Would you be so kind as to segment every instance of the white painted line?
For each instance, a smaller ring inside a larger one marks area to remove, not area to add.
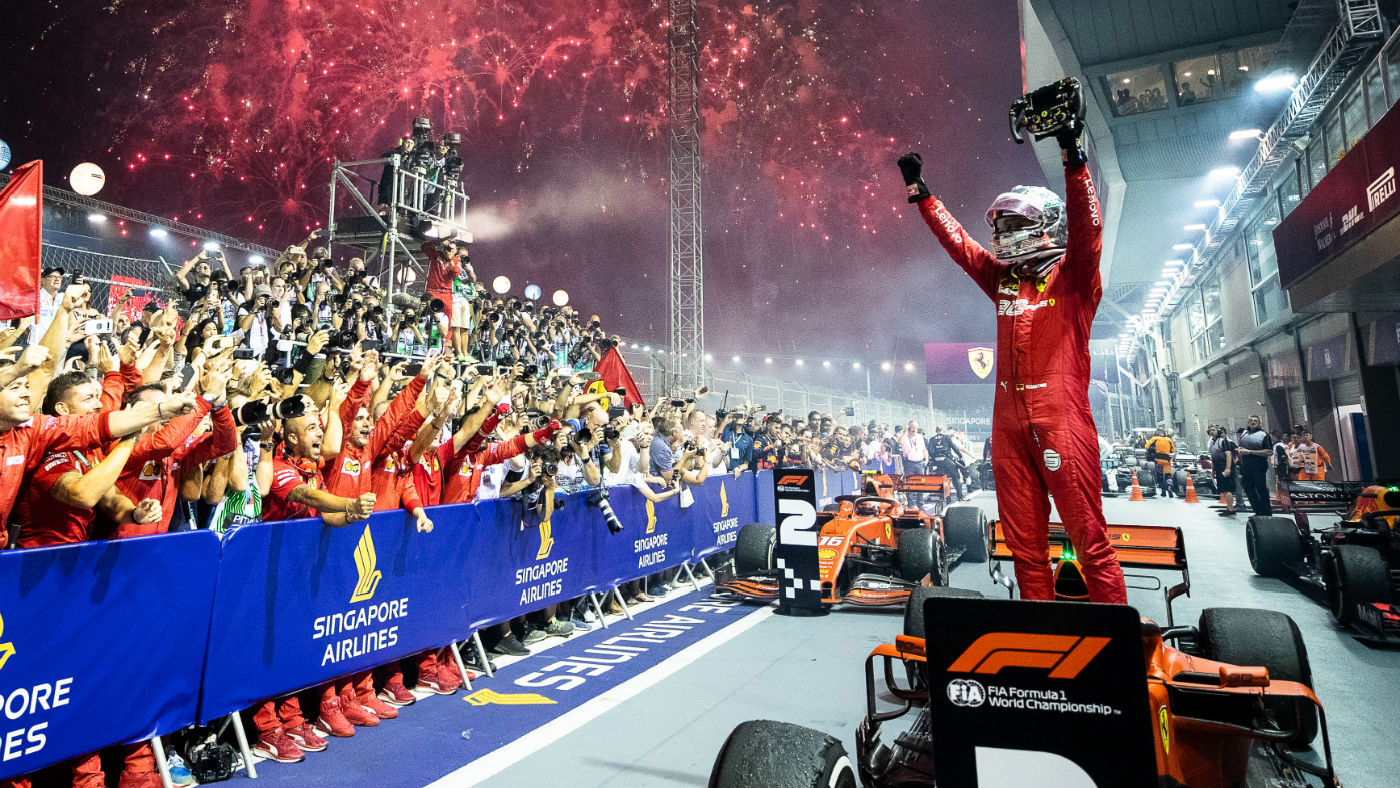
[[[635,677],[603,693],[506,745],[473,761],[432,783],[426,788],[472,788],[569,734],[691,664],[707,653],[753,627],[774,613],[774,607],[762,607],[700,641],[689,646]]]

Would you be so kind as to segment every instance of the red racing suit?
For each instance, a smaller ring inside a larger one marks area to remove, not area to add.
[[[997,381],[992,436],[997,448],[994,466],[999,511],[1008,545],[1014,556],[1016,578],[1024,599],[1054,600],[1053,578],[1048,557],[1048,525],[1051,495],[1080,559],[1091,601],[1127,604],[1125,582],[1107,535],[1101,496],[1101,475],[1096,431],[1087,396],[1090,377],[1089,336],[1102,291],[1099,267],[1103,228],[1095,190],[1086,165],[1066,169],[1068,244],[1064,257],[1045,279],[1020,278],[968,235],[936,197],[919,201],[920,212],[948,254],[997,305]]]

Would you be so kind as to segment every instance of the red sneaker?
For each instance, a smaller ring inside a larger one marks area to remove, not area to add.
[[[379,692],[377,697],[382,701],[393,706],[405,706],[414,704],[416,700],[415,696],[399,681],[388,682]]]
[[[454,692],[458,690],[463,684],[461,676],[455,665],[451,666],[439,664],[438,669],[439,682],[444,688]]]
[[[339,696],[321,702],[319,715],[314,731],[320,735],[338,737],[351,737],[355,733],[342,708]]]
[[[118,788],[162,788],[162,781],[157,773],[141,771],[137,772],[123,770],[119,776]]]
[[[326,750],[329,743],[316,733],[308,723],[303,722],[297,726],[285,728],[286,735],[302,750],[306,752],[318,752]]]
[[[296,744],[288,737],[281,726],[263,734],[251,748],[253,752],[268,759],[283,763],[296,763],[304,760],[304,754]]]
[[[362,703],[352,694],[347,692],[339,696],[341,710],[346,720],[355,726],[366,727],[375,727],[379,725],[379,719],[373,710]]]
[[[432,692],[443,695],[448,695],[452,694],[457,690],[454,688],[450,688],[442,682],[439,671],[429,675],[420,673],[417,684],[418,688],[431,690]]]
[[[362,706],[367,707],[380,719],[393,719],[398,717],[397,709],[393,706],[381,700],[372,693],[368,693],[360,698],[359,702]]]

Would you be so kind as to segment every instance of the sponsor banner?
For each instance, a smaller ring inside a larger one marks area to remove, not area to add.
[[[779,611],[824,612],[819,565],[818,542],[821,528],[817,523],[816,511],[817,492],[814,488],[818,479],[825,479],[826,475],[807,468],[785,468],[774,471],[774,485],[777,508],[777,538],[773,556],[775,568],[780,570]]]
[[[925,343],[926,382],[930,384],[974,384],[995,382],[996,351],[994,343]]]
[[[171,732],[195,721],[208,624],[219,560],[219,538],[207,530],[157,536],[0,552],[0,690],[3,694],[4,726],[0,733],[0,778],[21,774],[117,743],[135,742]]]
[[[769,469],[755,471],[754,478],[755,522],[774,523],[776,516],[776,504],[774,494],[774,484],[773,475],[776,471]]]
[[[366,785],[430,785],[439,780],[464,784],[478,780],[488,767],[479,760],[494,753],[653,668],[691,646],[753,615],[764,615],[767,609],[739,602],[706,598],[686,587],[665,597],[664,603],[637,614],[635,620],[609,619],[610,627],[577,634],[553,647],[496,670],[495,677],[449,697],[439,697],[411,708],[413,733],[393,733],[395,724],[388,722],[386,735],[355,736],[355,783]],[[304,788],[308,783],[305,766],[259,763],[259,788]],[[410,737],[415,749],[412,758],[404,758],[405,736]],[[559,784],[570,783],[562,775]]]
[[[1308,380],[1336,379],[1356,371],[1355,356],[1353,348],[1353,332],[1348,331],[1314,342],[1304,349],[1306,355]]]
[[[543,523],[538,512],[526,510],[519,500],[493,500],[474,504],[479,519],[466,536],[466,555],[477,557],[458,581],[460,590],[471,600],[469,626],[463,631],[473,631],[610,585],[600,558],[604,540],[629,541],[626,524],[622,533],[611,537],[600,511],[588,505],[586,492],[557,496],[565,502],[562,508],[556,508],[549,523]],[[633,523],[633,532],[642,530],[639,524]]]
[[[610,487],[610,504],[624,528],[621,532],[611,535],[604,526],[598,542],[599,574],[607,579],[602,589],[649,575],[690,560],[692,536],[701,534],[693,522],[703,518],[699,516],[701,493],[710,487],[708,480],[703,488],[695,489],[695,502],[685,513],[680,509],[677,495],[653,505],[635,486]]]
[[[694,490],[695,502],[686,513],[692,528],[691,560],[698,560],[714,553],[732,549],[740,529],[743,525],[755,522],[772,522],[772,508],[765,512],[755,509],[755,474],[746,471],[737,480],[731,475],[711,476],[702,488]]]
[[[1156,784],[1154,723],[1150,719],[1138,611],[1126,605],[947,598],[934,596],[925,603],[926,629],[940,635],[927,641],[927,664],[934,760],[940,765],[939,781],[954,785],[1095,785],[1100,787]]]
[[[491,527],[477,516],[475,505],[433,507],[434,531],[419,534],[412,519],[399,510],[376,513],[366,521],[339,528],[326,527],[317,519],[246,525],[234,530],[224,543],[209,635],[200,718],[205,723],[263,700],[377,666],[446,643],[471,631],[466,605],[470,596],[462,578],[500,562],[469,559],[472,541],[466,536]],[[161,627],[163,615],[145,615]]]
[[[1363,335],[1365,344],[1366,362],[1371,365],[1379,365],[1400,364],[1400,315],[1391,313],[1363,325]]]
[[[1400,212],[1400,197],[1397,193],[1396,171],[1400,164],[1400,110],[1393,106],[1332,169],[1273,231],[1281,287],[1287,288],[1364,238]]]

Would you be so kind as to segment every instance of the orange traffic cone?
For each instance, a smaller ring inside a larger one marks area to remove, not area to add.
[[[1137,472],[1135,469],[1133,472],[1131,492],[1129,500],[1132,501],[1143,501],[1144,499],[1141,488],[1140,489]]]
[[[1185,503],[1201,503],[1196,492],[1192,475],[1188,472],[1185,495]]]

